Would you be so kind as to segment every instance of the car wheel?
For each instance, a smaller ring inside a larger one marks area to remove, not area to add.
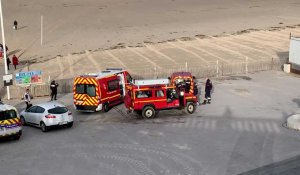
[[[48,130],[48,128],[43,121],[42,123],[41,121],[40,125],[41,129],[43,132],[47,132]]]
[[[144,108],[142,112],[142,116],[147,119],[153,118],[154,117],[156,112],[153,107],[149,106],[148,106]]]
[[[186,108],[186,110],[189,114],[193,114],[195,111],[196,107],[194,103],[192,102],[188,102]]]
[[[20,117],[20,121],[22,125],[22,126],[26,126],[27,125],[24,117],[22,116]]]
[[[12,138],[15,140],[19,140],[21,136],[22,135],[16,135]]]
[[[73,122],[71,122],[67,124],[67,128],[71,128],[73,126]]]
[[[109,103],[105,103],[103,106],[103,108],[104,112],[108,112],[110,110],[109,105]]]

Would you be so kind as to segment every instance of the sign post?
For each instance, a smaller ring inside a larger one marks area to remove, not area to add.
[[[4,32],[3,17],[2,4],[2,0],[0,0],[0,11],[1,11],[0,13],[2,34],[3,46],[3,51],[4,57],[3,55],[4,60],[5,74],[6,75],[8,74],[7,59],[6,47],[5,38]],[[10,90],[8,85],[7,87],[7,97],[9,101],[10,99]]]
[[[12,74],[7,74],[9,75],[5,75],[3,76],[4,86],[9,86],[13,84],[13,78]]]

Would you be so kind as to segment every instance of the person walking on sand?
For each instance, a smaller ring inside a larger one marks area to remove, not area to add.
[[[19,63],[18,58],[14,55],[13,54],[12,61],[15,69],[16,71],[16,68]]]
[[[25,97],[23,97],[26,104],[26,108],[27,110],[30,106],[31,108],[31,99],[29,91],[29,89],[26,89],[24,96]]]
[[[51,95],[51,102],[54,98],[54,100],[57,100],[57,87],[59,86],[58,83],[55,82],[55,80],[53,80],[50,85]]]
[[[212,83],[210,79],[207,79],[205,86],[205,96],[203,104],[207,104],[206,103],[210,104],[211,102],[211,94],[213,87]]]
[[[18,22],[15,20],[14,19],[13,27],[16,31],[18,27]]]

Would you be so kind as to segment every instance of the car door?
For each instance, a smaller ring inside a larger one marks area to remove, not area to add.
[[[35,121],[32,121],[36,124],[40,124],[40,120],[41,121],[44,114],[45,110],[43,107],[37,106],[33,120]]]
[[[25,111],[25,115],[24,118],[25,116],[25,121],[29,123],[34,123],[34,120],[35,112],[37,108],[37,106],[33,106],[31,107]]]

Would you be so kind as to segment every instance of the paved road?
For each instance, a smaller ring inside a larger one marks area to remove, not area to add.
[[[74,127],[70,129],[58,129],[43,134],[38,128],[24,127],[24,134],[20,141],[8,141],[0,143],[0,163],[1,174],[48,175],[52,174],[77,175],[85,174],[122,175],[150,174],[165,175],[200,175],[204,174],[211,175],[230,175],[242,173],[251,173],[255,169],[269,164],[280,165],[280,169],[297,167],[295,157],[299,155],[300,137],[299,132],[286,129],[282,125],[288,115],[300,112],[300,97],[298,91],[300,84],[299,78],[279,72],[263,72],[244,76],[227,77],[220,80],[214,80],[215,88],[212,104],[200,106],[195,114],[187,115],[179,111],[165,111],[160,113],[156,119],[150,120],[139,119],[133,114],[127,115],[122,105],[117,107],[122,113],[118,113],[114,108],[107,113],[80,113],[73,111],[75,122]],[[59,101],[65,104],[72,110],[72,94],[60,95]],[[25,105],[16,101],[11,101],[21,110]],[[290,164],[283,164],[275,163],[289,158]],[[34,103],[47,100],[43,98],[34,99]],[[270,175],[272,171],[267,171]]]

